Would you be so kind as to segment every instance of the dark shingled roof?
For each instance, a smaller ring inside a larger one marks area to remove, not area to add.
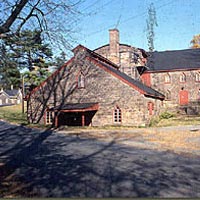
[[[11,97],[17,96],[19,91],[14,89],[15,90],[5,90],[6,93]]]
[[[57,106],[49,109],[50,110],[79,110],[91,108],[91,107],[96,105],[99,103],[75,103],[73,104],[65,104],[61,106]]]
[[[149,53],[150,56],[147,59],[147,63],[148,71],[162,71],[181,70],[196,69],[200,69],[200,48],[198,49],[191,49],[179,50],[169,51],[157,52]]]
[[[158,98],[164,99],[165,96],[159,92],[150,87],[147,86],[142,83],[141,81],[137,80],[136,80],[132,78],[126,74],[122,72],[117,69],[112,67],[109,65],[105,63],[101,62],[102,65],[109,71],[114,75],[115,75],[126,82],[130,84],[128,85],[133,85],[133,87],[137,87],[138,89],[143,91],[145,96],[148,96]]]
[[[164,95],[157,91],[152,88],[145,85],[140,81],[132,78],[119,70],[114,63],[100,55],[93,51],[81,45],[75,48],[83,48],[90,54],[91,58],[104,67],[108,71],[115,76],[120,79],[127,83],[129,85],[143,93],[145,96],[150,97],[162,99],[166,98],[165,97]]]

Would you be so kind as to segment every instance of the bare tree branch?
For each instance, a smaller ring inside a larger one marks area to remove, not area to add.
[[[24,21],[19,25],[19,26],[16,32],[17,33],[19,33],[21,29],[24,25],[31,17],[35,16],[38,20],[40,27],[41,29],[42,27],[40,23],[40,21],[37,16],[38,15],[33,14],[33,13],[37,8],[37,7],[40,2],[40,0],[38,0],[36,4],[34,5],[29,13],[26,17],[26,18],[21,19]]]
[[[12,12],[10,16],[8,18],[3,25],[0,26],[0,34],[9,32],[10,30],[10,28],[14,22],[17,18],[17,17],[28,2],[28,0],[20,0],[20,2],[18,3],[16,3],[15,8]]]

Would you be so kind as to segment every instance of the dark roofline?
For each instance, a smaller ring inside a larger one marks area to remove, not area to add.
[[[150,53],[149,52],[149,57],[147,59],[147,67],[150,68],[146,71],[151,72],[162,72],[175,71],[200,69],[200,49],[183,49],[181,50],[161,51],[157,51]]]
[[[0,95],[3,94],[7,96],[9,98],[11,97],[3,90],[4,91],[0,91]]]
[[[93,55],[93,56],[99,60],[100,60],[109,64],[113,66],[112,67],[116,68],[117,70],[120,66],[117,65],[108,59],[104,57],[99,54],[98,54],[94,51],[91,50],[87,48],[82,45],[78,45],[77,47],[72,50],[74,52],[81,48],[85,50],[89,53]]]
[[[174,72],[178,72],[189,71],[200,70],[200,66],[199,68],[194,68],[190,69],[192,68],[182,69],[175,69],[169,70],[171,69],[167,70],[155,70],[157,71],[153,70],[155,71],[151,70],[147,70],[142,74],[149,73],[163,73]]]
[[[17,97],[17,96],[19,93],[19,89],[17,90],[18,89],[14,89],[12,90],[4,90],[5,94],[6,92],[8,96],[14,98],[12,97]]]
[[[112,67],[104,65],[106,64],[104,63],[102,63],[98,60],[92,57],[88,57],[89,60],[111,74],[119,79],[139,92],[147,97],[151,97],[159,99],[164,100],[165,96],[152,88],[149,87],[145,85],[140,81],[134,79],[130,77],[124,73]]]
[[[88,59],[95,64],[116,77],[121,80],[125,83],[146,96],[156,98],[163,100],[165,97],[164,95],[153,89],[145,85],[141,82],[133,79],[124,73],[118,70],[118,66],[112,62],[100,55],[81,45],[78,45],[77,47],[72,50],[74,52],[80,49],[84,49],[85,50],[89,53]],[[66,67],[73,61],[75,57],[72,57],[70,60],[57,70],[50,76],[38,86],[31,91],[27,98],[28,98],[34,93],[41,87],[50,79],[54,76],[59,73],[59,71],[65,67]]]

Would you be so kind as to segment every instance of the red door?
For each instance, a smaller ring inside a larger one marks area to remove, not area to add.
[[[181,90],[179,93],[179,101],[180,105],[187,105],[188,103],[188,91],[184,90]]]
[[[151,85],[151,74],[149,73],[145,73],[141,75],[142,82],[146,85],[150,87]]]

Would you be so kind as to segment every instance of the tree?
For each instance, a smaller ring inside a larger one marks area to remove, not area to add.
[[[48,44],[43,43],[41,35],[41,32],[37,30],[31,31],[27,30],[23,30],[18,36],[16,35],[5,37],[4,40],[5,43],[9,48],[13,55],[18,61],[18,63],[21,69],[27,68],[31,71],[34,70],[34,64],[37,64],[37,66],[42,67],[48,67],[43,60],[43,59],[47,59],[52,57],[53,54],[51,49]]]
[[[156,15],[156,11],[154,7],[153,3],[151,3],[148,9],[148,19],[146,20],[147,28],[147,37],[149,50],[150,52],[154,51],[154,46],[155,30],[154,32],[155,26],[158,26],[157,21]]]
[[[61,51],[63,52],[59,53],[61,54],[55,57],[54,65],[56,69],[57,69],[63,65],[67,60],[65,52]]]
[[[2,43],[0,46],[0,87],[2,87],[5,89],[9,89],[12,84],[15,88],[21,87],[20,86],[20,72],[17,66],[18,66],[16,60],[12,58],[5,45],[5,44]]]
[[[2,38],[8,35],[18,34],[25,29],[29,28],[30,29],[36,28],[38,30],[43,33],[46,38],[51,41],[51,43],[58,46],[69,47],[71,48],[71,43],[73,40],[72,34],[73,32],[72,30],[76,27],[76,23],[78,19],[78,15],[81,14],[78,10],[78,6],[84,0],[73,0],[69,1],[57,0],[56,1],[52,0],[5,0],[1,1],[0,12],[0,37]]]
[[[200,34],[196,35],[194,35],[193,38],[190,43],[192,44],[191,48],[200,48]]]
[[[10,67],[7,63],[6,59],[12,60],[15,61],[15,65],[12,66],[17,70],[29,70],[24,74],[25,78],[25,81],[30,87],[32,89],[37,86],[40,82],[47,78],[49,74],[48,67],[51,63],[52,53],[52,51],[48,44],[43,43],[40,31],[36,30],[32,31],[26,30],[21,32],[18,36],[14,35],[11,37],[6,37],[2,40],[7,49],[9,53],[9,57],[4,54],[1,55],[4,57],[3,63],[4,61],[4,70],[10,69]],[[8,76],[9,80],[12,77]]]

